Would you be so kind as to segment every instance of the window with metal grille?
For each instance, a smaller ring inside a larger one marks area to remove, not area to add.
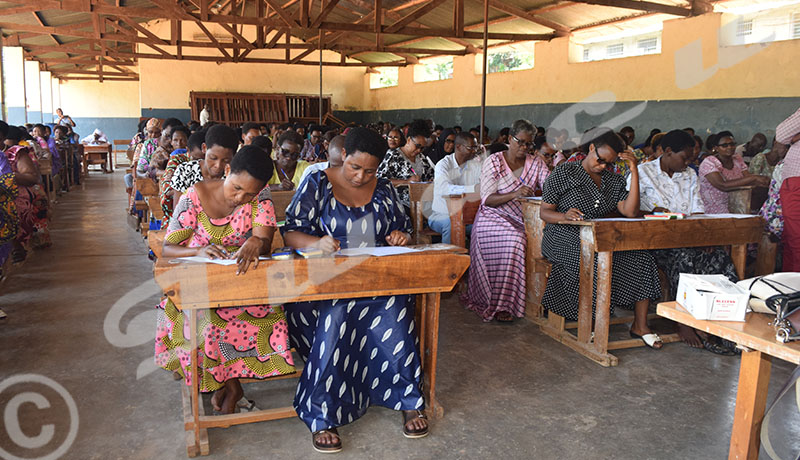
[[[608,45],[606,49],[606,56],[610,58],[613,57],[622,57],[624,53],[624,46],[622,43],[616,44]]]
[[[398,67],[382,67],[375,73],[370,73],[370,89],[386,88],[387,87],[398,86],[399,82],[399,74]]]
[[[654,37],[653,38],[649,38],[638,41],[637,46],[640,52],[644,54],[656,53],[658,48],[658,39]]]
[[[740,20],[737,25],[737,31],[736,33],[737,37],[745,37],[751,35],[753,32],[753,20],[752,19],[748,20]]]
[[[590,55],[589,50],[588,48],[584,48],[583,51],[583,62],[591,60],[590,59]]]
[[[793,28],[792,39],[796,39],[800,38],[800,14],[794,14],[793,17]]]

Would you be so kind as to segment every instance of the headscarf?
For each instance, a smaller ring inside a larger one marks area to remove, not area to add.
[[[435,164],[449,154],[445,152],[444,147],[445,142],[448,136],[456,134],[455,130],[451,128],[446,128],[448,129],[443,130],[439,137],[437,142],[434,147],[433,151],[429,158]]]
[[[108,140],[104,133],[98,128],[95,128],[92,134],[82,139],[80,143],[95,144],[99,144],[108,143]],[[95,136],[98,136],[96,140],[95,141]]]
[[[162,124],[161,120],[160,120],[156,118],[151,118],[147,121],[146,128],[146,129],[155,128],[161,128]]]

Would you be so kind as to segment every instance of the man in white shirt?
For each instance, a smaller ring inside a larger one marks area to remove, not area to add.
[[[200,125],[204,127],[210,120],[210,107],[208,103],[206,103],[203,108],[203,109],[200,114],[199,119],[200,117]]]
[[[304,170],[301,176],[300,183],[304,181],[306,176],[314,172],[326,169],[329,167],[338,167],[343,164],[345,135],[338,135],[329,142],[328,153],[328,161],[313,163]]]
[[[428,224],[431,229],[442,234],[442,242],[449,244],[451,232],[450,221],[450,215],[448,210],[446,196],[454,194],[472,193],[477,192],[480,182],[482,162],[479,155],[480,150],[476,138],[468,132],[461,132],[456,135],[454,153],[446,156],[436,164],[434,176],[434,194],[432,206],[432,213],[428,220]]]

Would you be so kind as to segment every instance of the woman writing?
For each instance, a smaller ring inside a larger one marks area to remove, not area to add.
[[[424,402],[420,390],[421,368],[415,333],[413,296],[386,296],[373,298],[327,300],[284,305],[288,318],[293,345],[306,363],[293,405],[311,431],[314,450],[322,452],[339,452],[342,444],[336,428],[351,422],[364,415],[370,405],[378,405],[403,412],[403,435],[412,438],[428,435],[428,423],[422,412]],[[364,127],[349,130],[345,142],[343,165],[309,174],[303,184],[303,192],[296,193],[286,212],[286,225],[281,228],[285,243],[294,248],[317,247],[328,253],[347,247],[406,245],[410,239],[410,223],[390,181],[376,177],[377,168],[387,147],[380,135]]]
[[[578,320],[580,265],[580,227],[559,222],[601,218],[616,212],[628,217],[636,217],[639,210],[639,175],[634,154],[616,133],[606,128],[596,128],[585,133],[582,142],[585,157],[582,161],[560,164],[548,178],[544,186],[540,215],[546,223],[542,243],[542,254],[553,264],[542,301],[543,306],[550,311],[573,321]],[[621,251],[613,253],[613,270],[611,286],[611,314],[615,306],[627,308],[634,305],[634,321],[629,332],[632,337],[641,339],[651,348],[659,349],[663,344],[659,336],[651,331],[647,323],[648,300],[659,298],[661,294],[656,265],[651,254],[646,251]],[[618,157],[627,162],[630,172],[630,194],[626,189],[625,179],[620,175],[611,172],[608,167],[616,162]],[[593,294],[593,317],[595,299]]]
[[[269,182],[270,190],[292,190],[299,186],[303,173],[310,163],[300,159],[303,142],[302,136],[295,131],[288,130],[280,135],[276,144],[276,166],[273,175]]]
[[[243,395],[240,378],[265,378],[294,372],[293,361],[288,347],[287,324],[281,306],[253,305],[208,310],[208,323],[202,331],[202,343],[197,351],[189,350],[189,340],[184,336],[185,324],[184,314],[167,298],[157,307],[159,315],[155,346],[156,365],[183,375],[188,386],[190,382],[191,352],[200,353],[199,365],[200,389],[204,392],[215,392],[211,400],[214,409],[223,413],[233,413]],[[226,179],[199,182],[187,190],[176,206],[168,227],[162,256],[171,258],[193,256],[236,259],[239,273],[244,274],[252,264],[257,268],[259,256],[269,252],[276,225],[272,203],[263,191],[273,168],[271,160],[258,147],[246,146],[241,149],[231,163],[225,166]]]
[[[471,262],[469,273],[469,288],[463,301],[467,307],[476,313],[485,321],[511,321],[524,315],[525,303],[525,260],[526,238],[521,206],[515,199],[533,196],[535,189],[542,187],[550,172],[542,159],[529,154],[533,147],[533,136],[536,128],[526,120],[517,120],[512,125],[509,137],[511,141],[507,150],[492,154],[483,164],[480,184],[481,204],[473,225],[470,248]]]

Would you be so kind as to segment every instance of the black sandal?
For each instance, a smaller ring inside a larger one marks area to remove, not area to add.
[[[724,356],[732,356],[736,355],[735,351],[716,341],[712,340],[710,338],[703,341],[704,348],[710,352]]]
[[[312,434],[312,444],[314,449],[318,452],[327,454],[330,453],[337,453],[342,450],[342,446],[341,439],[336,428],[330,428],[317,431]],[[317,439],[317,435],[326,433],[330,433],[336,436],[338,440],[336,443],[328,445],[319,443]]]
[[[402,411],[403,419],[403,434],[406,438],[413,439],[421,438],[427,436],[429,433],[429,427],[427,424],[424,428],[415,430],[411,430],[407,428],[408,423],[415,418],[423,419],[427,421],[428,419],[426,415],[420,410],[410,411],[412,412],[416,412],[416,416],[409,416],[406,411]]]

